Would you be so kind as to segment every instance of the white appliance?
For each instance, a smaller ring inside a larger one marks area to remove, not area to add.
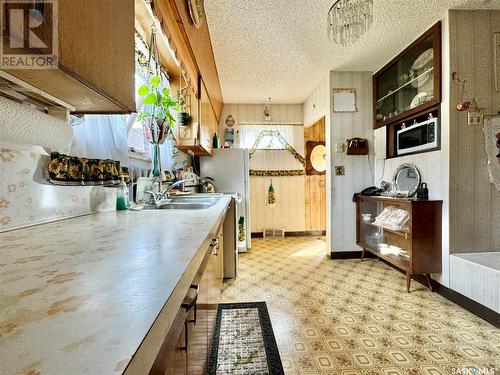
[[[438,148],[438,118],[429,118],[428,120],[413,124],[410,126],[404,127],[397,131],[396,139],[397,145],[396,155],[401,155],[432,150]]]
[[[214,149],[212,152],[212,157],[200,157],[200,171],[202,177],[213,177],[216,192],[223,193],[238,193],[241,197],[241,201],[236,207],[236,217],[237,223],[242,216],[244,218],[245,238],[243,241],[237,241],[237,247],[239,252],[244,252],[251,247],[250,205],[249,164],[249,149]]]

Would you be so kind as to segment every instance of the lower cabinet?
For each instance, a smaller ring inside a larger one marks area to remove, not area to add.
[[[187,315],[184,309],[180,309],[175,318],[171,328],[166,337],[154,364],[149,373],[152,375],[182,375],[188,373],[188,357],[186,347],[186,339],[184,322],[185,322]]]
[[[192,374],[201,375],[206,373],[207,362],[210,354],[211,345],[215,326],[216,316],[223,280],[224,269],[223,248],[223,234],[222,225],[213,240],[202,264],[192,284],[198,286],[198,295],[196,307],[196,317],[194,307],[186,312],[185,308],[180,308],[149,375]]]

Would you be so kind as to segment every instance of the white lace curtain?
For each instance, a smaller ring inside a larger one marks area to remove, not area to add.
[[[304,157],[304,127],[300,124],[289,124],[257,123],[240,123],[239,129],[240,141],[240,148],[246,148],[251,149],[254,145],[260,133],[267,130],[275,131],[279,131],[280,135],[285,139],[288,144],[292,147],[300,154]],[[272,137],[264,137],[259,143],[258,149],[269,149],[268,146],[271,145],[271,149],[276,149],[274,150],[282,149],[278,140],[272,139]]]
[[[85,115],[83,120],[78,124],[73,126],[74,135],[73,142],[68,153],[72,156],[77,156],[89,158],[111,159],[120,161],[122,165],[127,166],[129,165],[127,136],[126,115]]]

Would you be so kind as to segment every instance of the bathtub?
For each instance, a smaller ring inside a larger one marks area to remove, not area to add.
[[[467,253],[450,255],[450,288],[475,301],[493,310],[500,314],[500,252],[485,252],[483,253]]]

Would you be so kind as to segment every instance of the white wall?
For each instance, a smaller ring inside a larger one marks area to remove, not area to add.
[[[341,72],[331,71],[330,76],[330,103],[333,103],[333,88],[354,88],[356,95],[356,104],[357,112],[349,113],[331,113],[330,128],[331,171],[336,166],[345,166],[345,176],[336,176],[332,172],[331,183],[331,252],[357,251],[361,249],[356,244],[355,205],[352,201],[353,194],[360,191],[366,187],[372,185],[373,177],[372,167],[373,163],[373,132],[372,109],[372,72]],[[355,137],[365,138],[369,140],[370,156],[353,156],[342,153],[335,153],[333,149],[335,144],[344,142],[348,139]]]
[[[312,125],[316,122],[322,117],[327,115],[329,111],[329,98],[330,100],[329,91],[330,86],[329,84],[330,78],[328,73],[324,78],[314,90],[310,94],[306,99],[303,105],[303,110],[304,126],[307,127]]]
[[[98,187],[66,187],[43,185],[33,181],[33,177],[41,155],[34,151],[27,151],[23,149],[4,148],[0,147],[0,232],[60,219],[72,217],[108,209],[114,209],[116,198],[115,189]]]
[[[327,246],[330,252],[357,251],[361,249],[356,245],[355,226],[355,205],[352,201],[353,194],[372,184],[373,178],[372,167],[373,163],[372,84],[372,72],[336,72],[332,71],[309,95],[304,104],[304,124],[310,124],[325,115],[327,158],[326,188],[327,192],[327,224]],[[356,92],[357,113],[333,113],[333,88],[353,88]],[[334,153],[334,144],[339,143],[345,143],[347,139],[355,137],[368,138],[370,146],[370,164],[367,156],[349,156],[344,153]],[[345,166],[345,176],[334,176],[334,166]]]
[[[250,180],[251,208],[250,206],[252,232],[262,232],[263,228],[283,229],[287,231],[305,231],[305,223],[304,176],[273,177],[272,181],[278,202],[274,208],[269,207],[266,203],[268,189],[271,179],[270,177],[260,177],[252,176]],[[219,130],[223,140],[226,118],[230,113],[235,119],[235,141],[237,142],[239,122],[265,121],[263,111],[266,104],[236,104],[224,103]],[[286,122],[303,123],[303,106],[299,104],[271,104],[272,122]],[[297,152],[303,152],[303,143],[298,147]],[[263,165],[259,162],[259,169],[265,169]],[[275,164],[269,166],[270,169],[275,169]]]

